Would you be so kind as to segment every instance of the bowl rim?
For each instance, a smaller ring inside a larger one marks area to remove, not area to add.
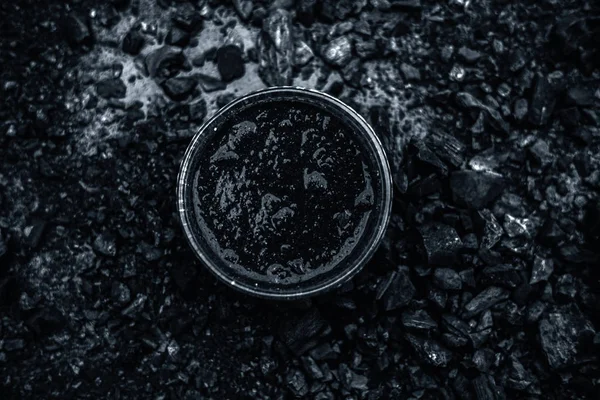
[[[237,290],[260,298],[282,300],[294,300],[320,294],[340,286],[356,275],[373,256],[384,236],[391,216],[392,200],[392,180],[390,166],[382,143],[372,128],[360,114],[344,102],[326,93],[313,89],[294,86],[277,86],[251,92],[232,101],[220,109],[200,127],[190,142],[182,159],[177,179],[177,206],[179,218],[188,243],[197,257],[220,281]],[[380,177],[382,188],[383,198],[380,202],[382,206],[381,214],[376,217],[383,216],[382,221],[376,228],[374,234],[369,237],[366,245],[367,249],[361,253],[359,258],[353,262],[351,267],[344,269],[342,273],[320,284],[315,284],[307,288],[302,288],[292,291],[270,292],[230,279],[202,250],[190,225],[189,208],[185,207],[186,189],[189,185],[190,165],[193,160],[192,156],[198,146],[203,133],[217,120],[240,104],[247,102],[253,98],[267,96],[274,93],[293,94],[308,97],[313,97],[339,108],[342,113],[353,119],[360,127],[375,151],[376,165],[382,172]]]

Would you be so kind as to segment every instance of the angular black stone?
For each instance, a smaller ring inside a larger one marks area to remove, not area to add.
[[[457,204],[478,210],[482,209],[498,197],[504,191],[505,183],[503,177],[497,174],[468,170],[464,170],[451,173],[450,184],[454,200]]]
[[[227,45],[219,48],[217,52],[217,67],[223,81],[229,82],[242,77],[245,72],[245,67],[242,50],[237,45]]]
[[[341,363],[338,368],[338,377],[344,388],[349,391],[353,389],[363,391],[368,389],[368,377],[358,374],[349,368],[346,363]]]
[[[346,36],[341,36],[331,41],[324,47],[322,51],[322,55],[326,62],[336,67],[343,67],[351,60],[353,46],[351,40]]]
[[[509,294],[505,289],[498,287],[492,286],[485,289],[476,296],[468,303],[465,306],[464,318],[470,318],[488,309],[494,305],[509,298]]]
[[[297,0],[296,3],[296,17],[298,21],[305,25],[309,26],[313,24],[315,20],[315,11],[318,1],[316,0]]]
[[[586,351],[586,345],[590,345],[595,333],[593,326],[583,315],[576,305],[572,304],[564,306],[557,307],[548,313],[548,315],[539,322],[539,332],[541,345],[551,369],[558,369],[571,366],[576,364],[589,355],[588,351]]]
[[[406,338],[421,360],[422,361],[436,367],[446,367],[453,357],[452,352],[444,347],[434,340],[421,338],[407,333]]]
[[[400,65],[400,69],[403,75],[407,81],[417,81],[421,80],[421,75],[419,69],[413,66],[406,63],[403,63]]]
[[[253,0],[233,0],[233,4],[238,14],[243,21],[248,21],[251,15],[254,8],[254,5]]]
[[[529,120],[532,124],[540,126],[547,124],[554,110],[557,98],[562,85],[562,81],[564,78],[560,72],[555,72],[545,76],[538,76],[536,81],[535,88],[529,112]]]
[[[116,237],[111,234],[105,233],[97,236],[92,245],[93,249],[98,253],[102,255],[111,257],[115,257],[117,253]]]
[[[446,290],[460,290],[462,287],[462,280],[459,274],[454,270],[450,268],[437,268],[434,272],[433,278],[433,282],[440,288]]]
[[[165,81],[161,85],[166,95],[170,98],[175,101],[179,101],[183,100],[187,98],[192,94],[195,89],[197,85],[197,81],[195,79],[188,77],[173,77],[175,78],[170,78]]]
[[[203,91],[207,93],[217,91],[223,90],[228,86],[223,81],[215,77],[205,74],[199,73],[195,75],[197,78]]]
[[[287,388],[289,389],[296,398],[302,398],[308,394],[309,388],[308,384],[304,375],[299,369],[293,368],[285,375],[285,380]]]
[[[501,265],[489,266],[484,268],[479,275],[480,281],[483,285],[494,285],[503,286],[509,288],[516,288],[522,281],[519,274],[515,269],[515,267],[509,264],[499,264]]]
[[[24,229],[24,245],[29,249],[36,249],[39,245],[44,235],[46,230],[47,222],[43,220],[38,218],[34,218]]]
[[[179,48],[171,46],[163,46],[148,54],[145,59],[146,67],[148,72],[151,77],[161,79],[166,79],[176,75],[182,70],[185,61],[185,57]]]
[[[410,279],[407,272],[403,270],[391,272],[381,283],[377,290],[377,299],[381,299],[383,304],[384,310],[389,311],[405,306],[410,302],[415,294],[415,288]]]
[[[401,320],[402,323],[405,328],[410,329],[426,331],[438,328],[437,327],[437,324],[428,313],[424,310],[410,310],[402,313]]]
[[[111,288],[111,296],[113,300],[119,304],[126,304],[130,301],[131,297],[129,288],[123,282],[113,281]]]
[[[271,12],[269,16],[263,20],[263,27],[257,38],[257,46],[259,61],[259,75],[264,82],[269,86],[291,85],[292,79],[294,56],[291,17],[287,11],[278,9]]]
[[[437,224],[428,224],[418,228],[421,236],[429,264],[438,264],[447,265],[452,263],[455,259],[458,252],[462,247],[462,242],[455,229],[448,225],[435,223]]]
[[[122,48],[124,52],[134,56],[140,53],[145,44],[145,38],[141,32],[134,26],[125,36],[122,43]]]
[[[71,46],[86,45],[92,43],[92,36],[89,28],[87,24],[83,19],[78,16],[74,14],[70,14],[66,19],[64,23],[64,31],[65,37],[68,42]]]
[[[165,40],[167,45],[172,45],[176,46],[183,47],[187,46],[191,38],[191,34],[187,31],[183,30],[176,26],[172,26],[168,33]]]
[[[462,60],[467,63],[472,64],[476,63],[481,57],[481,53],[464,46],[459,49],[457,53]]]
[[[533,263],[530,282],[532,285],[543,281],[547,281],[554,269],[554,263],[552,259],[545,259],[540,257],[536,255]]]
[[[120,78],[109,78],[101,81],[96,84],[96,91],[99,96],[106,99],[117,98],[124,98],[126,95],[127,88]]]
[[[328,325],[321,315],[317,308],[313,308],[299,318],[295,317],[288,320],[283,323],[279,333],[282,341],[297,355],[301,355],[315,345],[311,342],[312,338],[325,329]]]

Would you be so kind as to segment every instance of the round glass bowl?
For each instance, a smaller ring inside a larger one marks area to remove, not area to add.
[[[184,156],[178,178],[178,210],[184,232],[193,250],[202,263],[224,283],[242,292],[263,298],[289,300],[312,296],[340,286],[356,274],[368,261],[376,250],[383,237],[390,217],[392,198],[392,182],[389,164],[380,141],[370,126],[355,110],[336,98],[315,90],[291,87],[275,87],[251,93],[235,100],[220,110],[204,124],[192,140]],[[251,107],[281,107],[282,103],[302,107],[309,107],[337,119],[336,121],[347,129],[368,173],[372,190],[369,215],[362,219],[360,235],[353,239],[352,247],[335,257],[335,261],[322,268],[317,267],[292,279],[276,279],[271,275],[258,273],[237,264],[235,259],[228,257],[218,248],[219,237],[203,228],[201,214],[203,205],[196,193],[201,166],[211,155],[208,150],[213,140],[219,140],[217,135],[221,127],[231,125],[232,118]]]

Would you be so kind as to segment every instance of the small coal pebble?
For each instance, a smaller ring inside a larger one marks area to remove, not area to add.
[[[230,82],[243,76],[245,72],[245,67],[242,50],[238,46],[232,45],[225,45],[227,46],[220,47],[217,52],[217,64],[218,70],[223,81]]]
[[[502,176],[494,173],[467,170],[453,172],[450,179],[450,184],[454,200],[457,204],[478,210],[482,209],[498,197],[504,191],[505,182]]]
[[[386,311],[393,310],[407,305],[412,299],[416,292],[415,288],[406,271],[401,270],[390,273],[387,277],[383,279],[377,290],[378,293],[377,298],[382,300],[383,306]]]
[[[127,87],[120,78],[109,78],[96,83],[96,91],[99,96],[106,99],[117,98],[124,98],[126,95]]]
[[[459,250],[462,248],[462,242],[455,229],[448,225],[442,224],[428,224],[418,228],[421,236],[429,264],[443,264],[447,265],[453,263]]]
[[[67,40],[71,46],[74,46],[91,43],[92,37],[88,26],[83,19],[78,16],[74,14],[70,14],[66,19],[65,24],[65,35]]]
[[[285,378],[287,387],[292,393],[296,398],[302,398],[308,394],[309,388],[308,384],[304,375],[300,370],[296,368],[292,368],[287,374]]]
[[[134,27],[126,34],[123,40],[122,44],[122,48],[124,52],[134,56],[140,53],[145,44],[145,39],[142,33],[138,29]]]
[[[92,245],[93,249],[98,253],[102,255],[111,257],[115,257],[117,253],[117,248],[116,239],[112,234],[104,233],[97,236]]]
[[[351,57],[352,49],[352,43],[347,36],[341,36],[331,41],[327,45],[323,50],[323,56],[326,61],[331,64],[337,67],[341,67],[346,65],[350,61]]]
[[[176,26],[172,26],[168,33],[165,40],[168,45],[172,45],[176,46],[183,47],[187,46],[190,41],[191,37],[190,33],[188,31],[181,29]]]
[[[407,333],[406,338],[417,354],[422,361],[435,367],[446,367],[453,357],[452,352],[445,348],[435,340],[422,338]]]
[[[494,305],[508,298],[510,294],[505,289],[498,287],[492,286],[485,289],[481,292],[465,305],[465,317],[468,318],[472,317],[488,309]]]
[[[434,272],[433,278],[433,282],[440,288],[446,290],[460,290],[462,287],[462,280],[459,274],[455,270],[448,268],[437,268]]]
[[[163,82],[162,87],[164,91],[172,100],[179,101],[183,100],[190,96],[196,87],[197,83],[195,79],[187,77],[174,77],[167,80]]]
[[[539,322],[539,333],[542,347],[547,358],[549,364],[552,369],[556,369],[573,365],[577,363],[578,359],[587,355],[585,349],[586,344],[590,344],[595,334],[595,330],[591,324],[581,313],[576,305],[571,304],[553,309],[548,315]]]
[[[403,75],[407,81],[417,81],[421,80],[421,75],[419,70],[413,66],[405,63],[400,64],[400,71],[401,69]]]
[[[113,300],[120,304],[127,304],[130,300],[130,291],[128,287],[123,282],[113,281],[111,289],[111,296]]]

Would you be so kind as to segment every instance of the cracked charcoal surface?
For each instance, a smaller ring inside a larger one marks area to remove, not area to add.
[[[200,162],[194,182],[196,214],[199,225],[207,237],[216,237],[212,243],[215,253],[235,266],[282,282],[292,281],[304,274],[333,268],[340,259],[351,252],[361,237],[373,206],[372,170],[361,155],[351,131],[333,114],[327,114],[307,104],[301,105],[286,101],[243,108],[234,117],[220,126],[201,153],[206,156]]]
[[[591,0],[521,2],[491,1],[358,0],[230,1],[113,0],[109,2],[20,0],[0,4],[1,27],[0,117],[0,391],[3,399],[150,399],[304,398],[331,399],[444,398],[448,399],[599,398],[598,246],[600,238],[600,47],[600,7]],[[394,178],[394,212],[381,247],[359,275],[336,292],[298,303],[274,304],[243,296],[218,283],[195,259],[179,226],[174,198],[178,166],[191,137],[220,106],[251,91],[273,85],[293,85],[323,90],[351,104],[374,127],[388,154]],[[444,227],[438,238],[423,227]]]

